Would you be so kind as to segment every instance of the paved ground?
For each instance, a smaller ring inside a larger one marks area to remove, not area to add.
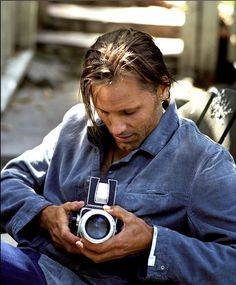
[[[78,93],[79,87],[79,77],[70,65],[58,61],[50,57],[36,57],[33,60],[29,68],[24,80],[13,97],[8,107],[2,115],[1,124],[1,152],[2,166],[10,158],[18,155],[24,151],[39,144],[44,136],[60,122],[65,112],[72,106],[80,101]]]

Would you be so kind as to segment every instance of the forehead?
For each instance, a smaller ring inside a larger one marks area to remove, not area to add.
[[[93,100],[96,106],[102,104],[109,103],[113,104],[119,102],[126,102],[126,103],[134,101],[142,100],[149,94],[154,93],[145,88],[136,77],[131,75],[129,75],[120,77],[112,82],[108,84],[95,84],[91,87]]]

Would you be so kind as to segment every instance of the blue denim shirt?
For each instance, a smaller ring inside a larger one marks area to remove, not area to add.
[[[104,135],[97,138],[91,136],[83,105],[76,105],[65,116],[61,124],[44,138],[42,144],[11,161],[2,172],[2,223],[6,230],[23,246],[29,246],[43,253],[40,263],[49,284],[136,284],[153,281],[168,284],[198,284],[231,285],[236,283],[236,168],[231,156],[222,146],[215,143],[200,132],[192,121],[178,118],[175,102],[172,101],[155,129],[138,148],[122,159],[113,163],[109,169],[108,177],[119,180],[115,203],[145,220],[149,224],[157,227],[158,232],[154,249],[155,261],[153,266],[148,266],[148,252],[137,254],[119,260],[96,264],[82,256],[66,253],[53,246],[49,236],[38,227],[37,214],[46,206],[52,204],[61,204],[67,201],[85,200],[90,176],[100,176],[100,166],[108,134],[104,130]]]

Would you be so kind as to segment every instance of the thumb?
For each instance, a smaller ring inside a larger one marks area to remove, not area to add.
[[[103,208],[104,210],[113,216],[114,216],[123,221],[124,222],[128,220],[133,214],[132,214],[123,208],[117,205],[113,206],[104,205]]]

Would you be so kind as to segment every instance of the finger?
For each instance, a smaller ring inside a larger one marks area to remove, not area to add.
[[[74,211],[78,211],[85,205],[84,201],[74,201],[72,202],[65,202],[67,203],[63,204],[63,208],[64,208],[66,212]]]
[[[81,238],[79,243],[78,244],[79,247],[85,248],[91,252],[92,252],[95,254],[105,254],[112,251],[116,248],[120,248],[120,242],[119,237],[117,240],[117,236],[114,236],[104,242],[103,243],[95,244],[89,241],[84,238]]]
[[[123,257],[124,255],[120,252],[116,250],[112,250],[100,252],[97,250],[93,250],[87,247],[86,244],[82,238],[80,241],[76,242],[76,245],[81,253],[87,257],[92,260],[96,263],[104,262],[106,261],[115,259]]]
[[[76,242],[80,240],[80,238],[72,233],[67,225],[61,225],[60,229],[58,229],[57,233],[56,231],[53,237],[55,242],[65,248],[68,252],[79,253],[80,253],[77,246],[76,248]]]
[[[69,209],[74,208],[70,206],[76,206],[76,203],[73,204],[75,205],[70,205],[73,203],[69,202],[69,203],[65,203],[62,207],[58,207],[57,210],[56,216],[55,217],[54,222],[51,226],[51,232],[54,237],[55,238],[53,239],[58,238],[62,240],[65,240],[76,243],[75,242],[79,239],[77,238],[76,240],[76,236],[73,235],[70,230],[68,224],[68,217],[67,212],[69,212]]]
[[[80,238],[72,233],[69,228],[68,226],[65,226],[62,228],[61,235],[62,240],[72,244],[75,245],[76,242],[80,240]]]
[[[124,222],[128,222],[133,216],[134,218],[134,215],[123,208],[120,208],[122,207],[116,205],[111,207],[112,206],[105,205],[103,208],[104,210],[113,216],[114,216],[123,221]]]

